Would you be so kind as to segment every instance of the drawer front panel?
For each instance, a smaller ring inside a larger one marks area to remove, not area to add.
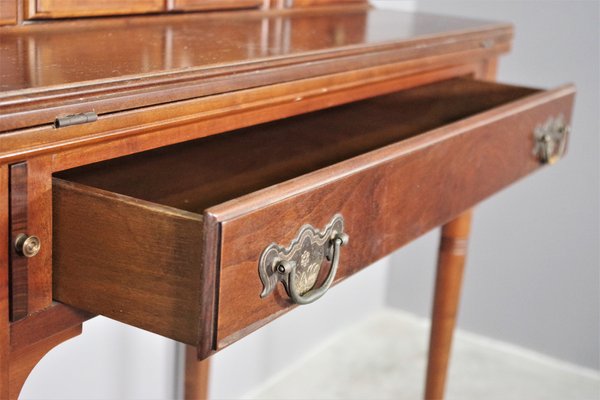
[[[446,222],[506,186],[540,167],[540,161],[534,153],[534,131],[551,117],[562,115],[569,122],[574,89],[566,87],[555,91],[543,92],[346,161],[327,168],[209,209],[207,213],[221,222],[220,277],[218,296],[217,349],[224,347],[287,311],[293,306],[282,284],[278,283],[275,291],[265,298],[260,297],[263,286],[258,274],[258,262],[263,250],[273,242],[288,247],[303,225],[308,224],[320,229],[324,228],[336,214],[342,215],[350,243],[342,248],[336,281],[342,280],[437,226]]]

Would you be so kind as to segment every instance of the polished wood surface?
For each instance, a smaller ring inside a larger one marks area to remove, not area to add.
[[[440,400],[444,398],[444,391],[452,343],[453,332],[456,322],[461,290],[462,279],[467,252],[467,248],[472,216],[472,211],[467,211],[443,226],[441,236],[436,280],[434,294],[434,301],[431,321],[432,321],[428,358],[425,393],[425,400]]]
[[[304,7],[321,6],[328,5],[334,3],[344,3],[348,4],[366,2],[363,0],[293,0],[292,7]]]
[[[11,321],[16,321],[28,315],[28,263],[29,259],[18,254],[14,244],[19,234],[28,234],[28,224],[27,217],[28,215],[27,164],[26,162],[10,165],[10,240],[9,244],[10,254],[10,317]]]
[[[57,174],[62,179],[140,199],[196,213],[203,213],[206,208],[391,144],[536,93],[534,89],[476,81],[471,79],[453,79],[367,100],[211,137],[90,165]]]
[[[295,13],[263,13],[233,12],[170,16],[59,22],[43,26],[38,25],[15,28],[6,27],[2,30],[4,47],[16,41],[31,42],[33,52],[48,53],[49,49],[58,53],[53,58],[54,66],[46,65],[48,60],[28,60],[23,53],[14,53],[3,47],[0,52],[4,64],[14,64],[35,75],[4,76],[2,81],[3,97],[13,96],[23,91],[34,91],[52,87],[83,84],[90,81],[122,82],[124,78],[181,71],[186,72],[214,70],[227,73],[227,68],[252,68],[254,63],[282,58],[292,62],[304,61],[301,57],[324,55],[332,58],[340,54],[399,47],[415,49],[424,44],[435,45],[453,38],[457,41],[466,41],[483,35],[505,40],[511,32],[509,25],[468,19],[374,9],[366,10],[352,8],[345,12],[328,8],[321,11],[308,10]],[[98,48],[109,49],[117,55],[110,59],[77,57],[91,42]],[[174,40],[163,49],[160,58],[147,57],[149,46],[153,46],[153,41],[165,42],[168,35],[174,35]],[[307,24],[313,27],[312,32],[304,28]],[[286,32],[281,31],[282,26],[287,26]],[[303,26],[296,31],[294,26]]]
[[[89,253],[69,256],[75,273],[77,260],[93,254],[90,271],[99,274],[95,303],[110,302],[106,293],[115,290],[137,299],[130,304],[147,314],[126,317],[166,334],[190,335],[197,349],[188,348],[189,359],[207,356],[291,308],[282,296],[265,300],[265,310],[249,315],[259,291],[255,260],[265,241],[286,242],[298,229],[297,223],[309,222],[318,226],[330,217],[325,206],[342,208],[352,226],[365,225],[364,234],[352,228],[351,247],[343,248],[342,278],[436,224],[443,224],[484,197],[534,169],[529,132],[533,126],[560,111],[569,117],[573,88],[565,87],[545,93],[499,85],[475,101],[468,90],[441,100],[440,107],[430,109],[418,99],[387,108],[389,115],[408,113],[410,118],[384,118],[379,126],[378,106],[354,105],[349,117],[335,107],[329,125],[310,122],[320,114],[309,114],[282,124],[273,123],[200,141],[213,165],[198,163],[196,139],[458,77],[487,77],[496,67],[496,56],[509,50],[513,32],[510,24],[368,9],[364,2],[337,0],[263,1],[268,10],[220,11],[180,14],[184,11],[216,6],[217,0],[167,0],[160,7],[176,14],[24,22],[42,10],[71,4],[63,16],[81,15],[88,6],[100,13],[134,5],[139,13],[154,0],[91,3],[87,0],[0,0],[0,24],[21,24],[0,27],[0,224],[5,246],[0,247],[0,398],[16,398],[28,373],[50,348],[80,332],[82,323],[94,314],[52,301],[53,261],[79,246]],[[27,228],[42,239],[42,251],[28,262],[27,314],[17,321],[9,322],[9,178],[10,165],[27,162]],[[57,180],[55,187],[79,187],[80,191],[67,190],[67,197],[88,208],[57,210],[76,231],[63,237],[60,229],[66,225],[53,214],[52,173],[179,143],[176,147],[157,151],[146,171],[152,175],[138,178],[134,161],[115,160],[130,169],[132,176],[121,175],[110,184],[139,191],[140,199],[82,184]],[[86,245],[97,236],[124,253],[110,256],[122,266],[129,259],[152,265],[157,274],[126,266],[131,284],[145,286],[145,293],[124,290],[113,278],[102,288],[102,274],[116,278],[119,272],[95,268],[105,254]],[[93,213],[104,209],[109,216],[119,202],[132,212],[131,226],[140,235],[131,235],[122,218],[100,235],[82,222],[91,217],[99,228],[107,219]],[[90,111],[100,114],[97,122],[55,129],[55,117]],[[189,363],[188,391],[198,390],[207,373],[202,364]],[[255,7],[255,0],[222,0],[218,7]],[[164,241],[159,243],[146,216],[158,216]],[[462,156],[482,167],[456,178],[469,163],[457,165]],[[178,216],[189,215],[196,229],[179,229]],[[231,156],[216,144],[231,146],[236,159],[227,166],[219,158]],[[439,201],[452,184],[469,186],[462,197],[454,191]],[[149,292],[159,279],[158,288],[184,289],[182,294]],[[195,275],[180,286],[175,276],[181,272]],[[417,200],[426,205],[422,215],[418,209],[405,216]],[[113,302],[112,313],[119,315],[126,302]],[[236,279],[250,282],[235,296]],[[482,149],[473,161],[466,148]],[[315,143],[305,147],[302,134],[314,130],[306,137]],[[443,371],[437,367],[430,379],[438,381]],[[238,327],[233,319],[232,304],[241,321]],[[291,155],[289,160],[269,156],[273,153]],[[405,176],[420,180],[409,187]],[[244,221],[262,235],[249,233]],[[161,174],[172,167],[175,178]],[[305,124],[307,129],[294,128],[291,123]],[[257,156],[266,162],[250,164]],[[394,131],[393,124],[409,129]],[[196,250],[182,246],[192,242]],[[63,253],[51,254],[57,246]]]
[[[88,311],[104,315],[185,343],[198,344],[200,340],[199,323],[206,316],[200,315],[202,270],[203,226],[202,216],[101,191],[56,179],[54,183],[54,267],[53,294],[55,299]]]
[[[539,167],[539,163],[532,153],[532,133],[536,126],[547,119],[548,115],[569,114],[572,104],[573,88],[565,88],[554,92],[536,95],[417,136],[281,184],[208,209],[208,213],[222,221],[221,259],[217,348],[222,348],[280,315],[292,306],[281,287],[274,294],[263,299],[259,298],[262,286],[256,275],[256,263],[265,247],[272,242],[289,244],[302,225],[308,223],[316,227],[324,227],[337,212],[345,217],[345,230],[352,242],[342,250],[336,281],[343,279],[451,218]],[[408,124],[408,119],[398,125]],[[400,109],[393,107],[390,113]],[[352,121],[358,123],[356,116]]]
[[[60,303],[55,302],[41,312],[31,315],[11,324],[10,337],[11,351],[25,348],[35,343],[43,341],[46,337],[58,334],[63,331],[74,327],[81,326],[83,322],[93,317],[95,315],[68,306]]]
[[[464,79],[455,79],[298,117],[66,171],[55,182],[55,298],[93,313],[99,313],[187,343],[204,345],[199,357],[206,357],[215,346],[210,335],[196,324],[212,317],[210,305],[200,314],[197,305],[214,299],[214,279],[202,282],[200,277],[215,274],[219,257],[221,265],[218,293],[217,348],[231,343],[289,309],[291,305],[281,290],[269,298],[259,299],[261,285],[255,268],[262,249],[271,242],[288,243],[304,223],[323,227],[336,212],[343,212],[354,244],[344,249],[338,278],[344,278],[459,213],[540,165],[532,154],[531,131],[549,115],[569,114],[572,87],[542,94],[534,90]],[[219,222],[203,234],[221,236],[220,242],[205,253],[213,261],[201,263],[202,214]],[[145,309],[146,303],[165,305],[164,293],[157,290],[155,276],[159,276],[170,299],[168,307]],[[101,237],[94,245],[75,249],[69,244],[82,242],[86,237]],[[182,216],[198,222],[187,227],[174,228]],[[378,209],[362,208],[365,199]],[[287,184],[298,189],[293,194],[284,189]],[[479,167],[471,171],[466,159]]]
[[[81,333],[82,322],[94,316],[89,314],[58,303],[54,303],[41,312],[35,313],[11,324],[10,329],[5,330],[10,336],[10,344],[7,343],[8,359],[4,365],[7,368],[2,370],[4,379],[0,383],[0,393],[3,393],[1,399],[17,399],[20,391],[29,373],[46,353],[59,344]]]
[[[129,0],[125,1],[111,0],[96,1],[92,0],[25,0],[27,11],[27,17],[31,19],[46,19],[103,16],[128,15],[177,11],[196,11],[257,8],[264,5],[264,0]],[[16,0],[12,0],[14,4]]]
[[[210,365],[210,359],[200,360],[197,359],[197,349],[193,346],[186,346],[185,357],[184,395],[184,400],[203,400],[208,399],[209,387]]]
[[[44,156],[31,159],[27,161],[10,165],[10,240],[9,244],[10,264],[10,276],[11,320],[15,321],[48,307],[52,300],[51,286],[52,278],[52,270],[51,263],[52,253],[51,246],[46,245],[52,241],[51,230],[51,165],[49,158]],[[17,254],[14,244],[19,234],[34,235],[38,237],[42,245],[39,251],[35,257],[29,258]]]
[[[100,114],[268,85],[357,70],[409,60],[425,60],[431,56],[454,55],[461,57],[466,52],[491,55],[507,51],[512,36],[511,25],[451,18],[361,8],[343,7],[343,12],[328,7],[287,12],[233,12],[98,20],[83,22],[59,22],[51,24],[2,29],[0,52],[3,74],[0,83],[0,132],[44,124],[51,124],[57,116],[93,110]],[[111,57],[107,57],[97,48],[110,49]]]
[[[29,13],[28,18],[64,18],[84,16],[131,14],[165,11],[165,0],[101,0],[26,0]]]
[[[428,59],[431,68],[417,74],[415,70],[422,66],[398,64],[327,76],[240,91],[125,112],[99,118],[97,122],[56,129],[51,126],[44,126],[18,131],[12,134],[0,135],[0,162],[11,162],[35,156],[51,155],[51,169],[57,171],[172,144],[222,133],[238,128],[250,126],[317,110],[454,77],[472,75],[478,68],[474,58],[468,57],[464,60],[473,64],[436,68],[437,63],[451,63],[455,56],[451,58]]]
[[[17,20],[17,0],[0,0],[0,25],[7,25],[16,24]]]
[[[31,371],[43,356],[59,344],[80,334],[82,329],[81,325],[66,329],[54,334],[45,335],[43,339],[28,346],[12,350],[10,356],[10,365],[9,394],[6,398],[12,400],[16,400],[19,396],[22,387]]]
[[[256,8],[263,5],[264,1],[262,0],[173,0],[172,10],[202,10],[225,9],[232,8],[236,9],[247,8]]]
[[[9,394],[2,399],[16,399],[29,373],[42,357],[53,348],[64,341],[80,334],[82,322],[93,316],[89,314],[66,306],[62,304],[54,303],[42,312],[27,317],[11,324],[10,335],[10,363],[5,371],[9,372]],[[2,381],[0,389],[4,386]]]
[[[9,322],[10,311],[9,302],[9,250],[8,246],[0,246],[0,398],[5,399],[9,397],[9,389],[8,384],[10,376],[9,369],[10,364],[9,360],[10,352],[10,332],[11,330]],[[0,165],[0,227],[0,243],[9,243],[9,169],[7,165]]]
[[[27,222],[29,233],[38,236],[42,245],[37,255],[28,260],[28,310],[29,314],[35,313],[50,306],[52,302],[52,245],[52,191],[51,174],[52,168],[51,157],[46,155],[42,156],[29,158],[27,162],[27,189],[28,193],[27,214]]]

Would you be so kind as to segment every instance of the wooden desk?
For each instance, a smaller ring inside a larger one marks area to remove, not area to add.
[[[207,363],[200,361],[295,307],[324,295],[329,285],[340,281],[435,227],[443,224],[433,318],[426,398],[442,398],[473,206],[516,180],[562,157],[566,148],[574,91],[572,85],[546,91],[493,83],[498,56],[509,49],[513,30],[506,24],[371,9],[364,4],[334,1],[312,7],[301,0],[291,7],[266,2],[256,9],[34,22],[30,20],[68,16],[57,1],[45,1],[12,10],[8,0],[0,2],[0,21],[10,24],[0,28],[0,225],[0,241],[9,244],[0,250],[0,398],[16,398],[30,370],[52,347],[80,333],[83,321],[101,314],[188,344],[186,397],[204,397]],[[136,2],[137,9],[97,9],[82,1],[72,15],[167,12],[161,2]],[[203,8],[193,2],[175,2],[178,7]],[[257,8],[256,1],[241,6]]]

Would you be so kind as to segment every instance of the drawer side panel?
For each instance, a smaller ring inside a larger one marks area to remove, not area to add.
[[[202,263],[203,216],[141,201],[55,178],[53,182],[53,224],[54,228],[53,259],[53,299],[95,314],[100,314],[170,338],[190,344],[199,343],[198,322],[200,318],[200,294]]]

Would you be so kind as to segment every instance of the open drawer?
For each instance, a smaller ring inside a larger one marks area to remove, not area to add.
[[[296,303],[308,303],[324,293],[326,287],[356,272],[431,229],[446,222],[497,191],[564,153],[574,93],[571,85],[547,92],[468,79],[450,80],[305,115],[60,172],[53,178],[53,247],[54,299],[105,316],[199,347],[200,358],[227,345],[289,310]]]

